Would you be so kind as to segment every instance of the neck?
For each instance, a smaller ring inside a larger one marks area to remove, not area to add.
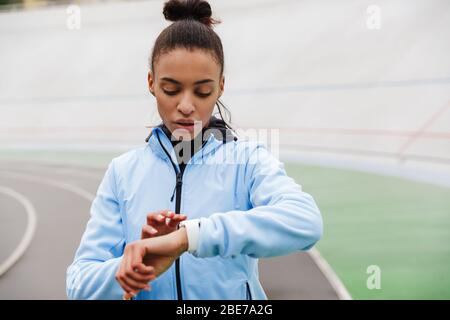
[[[176,140],[172,135],[171,131],[164,125],[163,125],[162,129],[167,136],[170,140],[175,151],[179,164],[183,163],[187,163],[192,156],[202,147],[203,143],[202,139],[207,128],[207,126],[202,128],[201,132],[196,135],[192,140],[188,141]]]

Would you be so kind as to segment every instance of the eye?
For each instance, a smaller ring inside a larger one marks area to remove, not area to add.
[[[170,96],[173,96],[177,94],[179,92],[177,91],[171,91],[163,90],[164,93]]]
[[[174,96],[174,95],[178,94],[179,91],[178,90],[172,91],[164,90],[163,88],[163,92],[168,95],[170,96]],[[196,92],[196,94],[200,97],[205,98],[211,95],[211,91],[210,93],[206,93]]]
[[[207,97],[211,95],[211,93],[206,93],[196,92],[197,95],[201,97]]]

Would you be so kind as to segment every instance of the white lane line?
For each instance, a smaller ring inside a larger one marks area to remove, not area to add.
[[[385,177],[403,178],[418,182],[432,184],[441,187],[450,187],[450,174],[448,170],[437,170],[425,169],[413,166],[410,167],[397,161],[383,163],[374,159],[357,160],[353,159],[345,159],[333,156],[323,155],[309,155],[297,151],[287,150],[282,150],[280,159],[284,162],[293,162],[299,164],[306,164],[328,168],[376,174]]]
[[[0,186],[0,192],[3,191],[4,193],[16,198],[24,205],[27,210],[28,218],[28,226],[24,237],[18,247],[6,261],[0,265],[0,276],[6,272],[9,268],[13,266],[23,254],[28,247],[35,233],[37,217],[33,206],[29,200],[20,194],[11,189]],[[47,178],[9,171],[0,170],[0,175],[37,183],[49,185],[74,193],[91,202],[94,200],[95,196],[89,192],[79,187]]]
[[[19,179],[32,182],[45,184],[59,188],[76,194],[85,199],[92,202],[96,196],[82,188],[66,183],[61,182],[43,177],[16,172],[8,170],[8,171],[4,170],[0,170],[0,175]]]
[[[88,167],[85,169],[89,170],[91,169],[98,170],[98,173],[90,172],[83,171],[83,168],[71,166],[59,167],[50,167],[45,163],[32,163],[26,162],[19,164],[22,166],[17,166],[17,163],[14,163],[12,167],[10,162],[5,164],[13,169],[11,170],[19,171],[24,174],[23,170],[32,171],[30,170],[41,172],[48,173],[49,171],[53,173],[62,174],[74,174],[78,176],[84,176],[84,177],[96,180],[101,180],[107,168],[108,167]]]
[[[105,172],[108,166],[108,162],[103,165],[92,164],[74,163],[66,163],[55,161],[47,161],[39,159],[30,161],[31,160],[25,160],[20,158],[12,159],[0,159],[0,163],[6,167],[10,166],[15,167],[19,170],[21,168],[17,168],[18,165],[30,166],[37,167],[48,168],[56,165],[58,167],[64,169],[74,169],[83,172],[82,170],[93,171]]]
[[[95,180],[100,180],[104,177],[103,176],[102,174],[98,174],[86,172],[73,168],[58,168],[52,169],[54,168],[39,167],[35,166],[37,167],[31,167],[25,168],[25,170],[30,171],[38,171],[38,173],[50,173],[48,172],[59,174],[69,174],[74,175],[78,177],[82,176],[83,177]]]
[[[316,248],[313,248],[307,252],[311,257],[317,266],[318,267],[334,289],[340,300],[352,300],[352,298],[348,291],[340,279],[331,267]]]
[[[32,240],[35,233],[37,222],[37,218],[36,211],[31,201],[23,195],[12,189],[4,186],[0,186],[0,192],[13,198],[22,204],[26,211],[27,215],[27,219],[28,223],[24,234],[19,244],[8,258],[4,262],[0,264],[0,277],[8,271],[22,256],[25,252],[29,246]]]

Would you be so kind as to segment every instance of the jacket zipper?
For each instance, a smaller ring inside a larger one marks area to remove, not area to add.
[[[250,289],[248,282],[246,282],[246,285],[248,297],[249,299],[247,300],[253,300],[252,297]]]
[[[176,192],[175,213],[180,214],[181,200],[182,178],[184,170],[182,168],[181,171],[177,173],[176,178]],[[178,300],[183,300],[183,298],[181,286],[180,263],[180,258],[177,258],[175,262],[176,282],[177,290],[177,294]]]
[[[176,191],[175,213],[180,214],[181,200],[182,177],[184,170],[180,165],[180,171],[177,170],[177,166],[175,165],[166,149],[164,147],[159,137],[159,133],[157,135],[158,140],[162,148],[166,154],[175,171],[176,175],[176,183],[175,188],[170,201],[173,202],[173,198]],[[179,258],[177,258],[175,262],[176,283],[177,291],[177,300],[183,300],[183,297],[181,287],[180,264]]]
[[[178,171],[176,166],[173,162],[169,154],[163,145],[159,137],[159,134],[156,135],[161,146],[168,157],[175,171],[176,175],[176,185],[170,201],[173,202],[174,193],[176,194],[175,205],[175,213],[179,214],[181,206],[181,198],[182,180],[183,174],[187,164],[180,166],[180,171]],[[183,296],[181,286],[180,263],[180,258],[177,258],[175,262],[176,283],[177,291],[177,296],[178,300],[183,300]],[[202,148],[204,147],[207,141],[207,140],[202,143]]]

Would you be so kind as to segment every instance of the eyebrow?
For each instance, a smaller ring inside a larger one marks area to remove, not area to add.
[[[167,77],[162,77],[160,80],[162,81],[163,80],[174,83],[179,85],[182,83],[174,79]],[[205,79],[197,81],[193,84],[199,84],[211,82],[215,82],[214,81],[213,79]]]

